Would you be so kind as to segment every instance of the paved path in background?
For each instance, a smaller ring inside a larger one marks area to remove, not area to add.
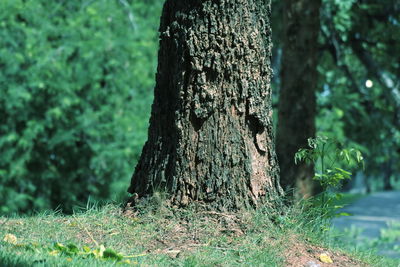
[[[388,228],[388,223],[393,222],[400,223],[400,191],[393,191],[389,192],[382,192],[374,193],[363,198],[344,208],[343,211],[351,214],[354,216],[334,218],[333,223],[334,227],[341,229],[350,228],[354,227],[364,229],[360,236],[371,239],[376,239],[380,237],[381,228],[382,229]],[[393,251],[380,250],[379,253],[386,256],[400,258],[400,254]],[[400,242],[398,242],[399,246]]]

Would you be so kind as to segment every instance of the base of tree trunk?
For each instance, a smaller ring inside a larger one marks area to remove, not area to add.
[[[276,158],[273,134],[270,79],[272,74],[270,58],[271,54],[270,1],[258,0],[183,1],[167,0],[164,6],[160,29],[161,34],[158,70],[156,80],[155,95],[150,122],[148,138],[132,179],[129,192],[140,198],[150,196],[155,192],[164,192],[168,194],[171,205],[186,206],[193,202],[202,203],[211,209],[232,210],[257,206],[272,201],[283,193],[279,185],[279,169]]]

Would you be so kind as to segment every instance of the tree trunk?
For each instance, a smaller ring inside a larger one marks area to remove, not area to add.
[[[206,204],[209,209],[233,210],[245,207],[254,207],[281,194],[279,183],[279,169],[276,158],[273,135],[270,80],[272,74],[270,66],[271,59],[270,1],[260,0],[166,0],[161,18],[159,62],[156,78],[155,96],[152,108],[148,138],[131,181],[131,185],[128,191],[140,197],[148,196],[157,191],[167,192],[173,205],[184,206],[194,201]]]
[[[296,198],[308,197],[317,193],[320,189],[316,182],[312,179],[314,176],[314,166],[303,163],[294,164],[294,156],[298,149],[307,147],[307,139],[315,136],[315,132],[316,98],[315,93],[317,86],[317,69],[318,35],[320,26],[319,17],[319,11],[321,4],[321,0],[284,0],[284,15],[283,54],[282,59],[280,95],[278,109],[277,147],[277,151],[281,172],[281,183],[285,190],[294,194]]]
[[[382,172],[383,174],[383,190],[388,191],[390,191],[394,189],[391,183],[391,178],[393,174],[393,162],[391,152],[389,152],[388,158],[386,162],[383,164],[383,168]]]

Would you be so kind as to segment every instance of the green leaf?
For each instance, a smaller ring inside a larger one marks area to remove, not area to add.
[[[104,250],[103,254],[103,258],[107,259],[111,259],[119,261],[123,259],[124,258],[123,255],[120,254],[113,250],[109,248],[108,248]]]
[[[71,243],[67,245],[67,250],[66,252],[70,255],[75,255],[79,253],[79,248],[74,244]]]
[[[90,247],[86,246],[83,246],[83,251],[87,253],[90,253],[91,251]]]
[[[352,216],[352,214],[344,212],[339,212],[341,213],[337,213],[335,216],[337,217],[346,216]]]
[[[54,248],[57,250],[61,251],[65,251],[67,250],[67,246],[66,248],[62,243],[58,243],[58,242],[54,244]]]

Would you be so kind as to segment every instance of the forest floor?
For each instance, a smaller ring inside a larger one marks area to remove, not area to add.
[[[93,207],[69,216],[56,213],[48,213],[28,217],[0,218],[0,266],[115,266],[119,265],[162,266],[302,266],[313,267],[338,266],[399,266],[396,261],[376,256],[368,252],[361,253],[349,248],[343,249],[326,237],[326,232],[321,231],[321,222],[312,214],[305,214],[301,207],[275,211],[266,208],[251,212],[234,213],[202,212],[189,209],[181,210],[173,210],[153,202],[149,209],[138,212],[123,212],[119,206],[111,205],[99,208]]]
[[[374,193],[357,200],[353,203],[345,207],[342,211],[350,214],[353,216],[334,218],[333,225],[338,229],[344,231],[347,236],[352,236],[352,238],[357,240],[358,246],[368,246],[377,250],[380,255],[396,258],[400,259],[400,191],[387,191],[383,192]]]

